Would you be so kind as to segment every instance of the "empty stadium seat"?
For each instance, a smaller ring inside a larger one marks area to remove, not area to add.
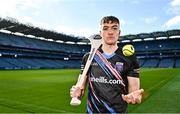
[[[177,58],[175,64],[175,68],[180,68],[180,58]]]
[[[173,68],[174,66],[174,59],[172,58],[164,58],[166,59],[162,59],[159,64],[159,67],[162,68]]]
[[[143,67],[157,67],[159,60],[160,59],[147,59],[143,65]]]

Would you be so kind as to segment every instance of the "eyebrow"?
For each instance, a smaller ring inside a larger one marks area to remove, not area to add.
[[[112,25],[114,26],[110,26],[112,27],[118,27],[118,25]],[[103,29],[105,27],[109,27],[109,26],[105,26],[107,25],[103,26]]]
[[[118,25],[114,25],[111,27],[118,27]]]

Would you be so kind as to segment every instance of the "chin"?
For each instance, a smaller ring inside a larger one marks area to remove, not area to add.
[[[117,43],[115,42],[107,42],[108,45],[115,45]]]

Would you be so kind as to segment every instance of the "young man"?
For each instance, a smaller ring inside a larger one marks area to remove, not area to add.
[[[90,113],[126,113],[127,111],[127,104],[129,103],[133,104],[140,103],[142,97],[143,89],[140,90],[139,69],[139,65],[134,54],[132,57],[127,57],[122,54],[122,49],[118,47],[117,42],[118,39],[121,31],[120,30],[120,24],[118,18],[117,18],[113,16],[105,16],[107,17],[103,17],[100,23],[100,35],[102,38],[102,44],[98,50],[97,51],[92,62],[89,70],[87,74],[88,90],[87,112]],[[86,84],[84,81],[84,86],[80,88],[73,86],[70,91],[71,97],[78,96],[82,96],[84,93],[84,91]],[[86,61],[88,57],[88,54],[86,54],[83,59],[82,66],[82,72],[85,65]]]

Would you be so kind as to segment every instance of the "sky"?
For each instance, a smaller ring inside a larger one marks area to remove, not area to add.
[[[26,24],[30,24],[36,27],[39,27],[47,30],[51,30],[69,35],[84,37],[88,37],[91,35],[99,33],[99,24],[102,17],[109,15],[115,16],[119,18],[121,23],[120,27],[121,29],[121,35],[137,34],[142,33],[149,33],[157,31],[165,31],[175,29],[180,29],[180,0],[0,0],[0,18],[7,18],[9,17],[17,19],[21,23]]]

